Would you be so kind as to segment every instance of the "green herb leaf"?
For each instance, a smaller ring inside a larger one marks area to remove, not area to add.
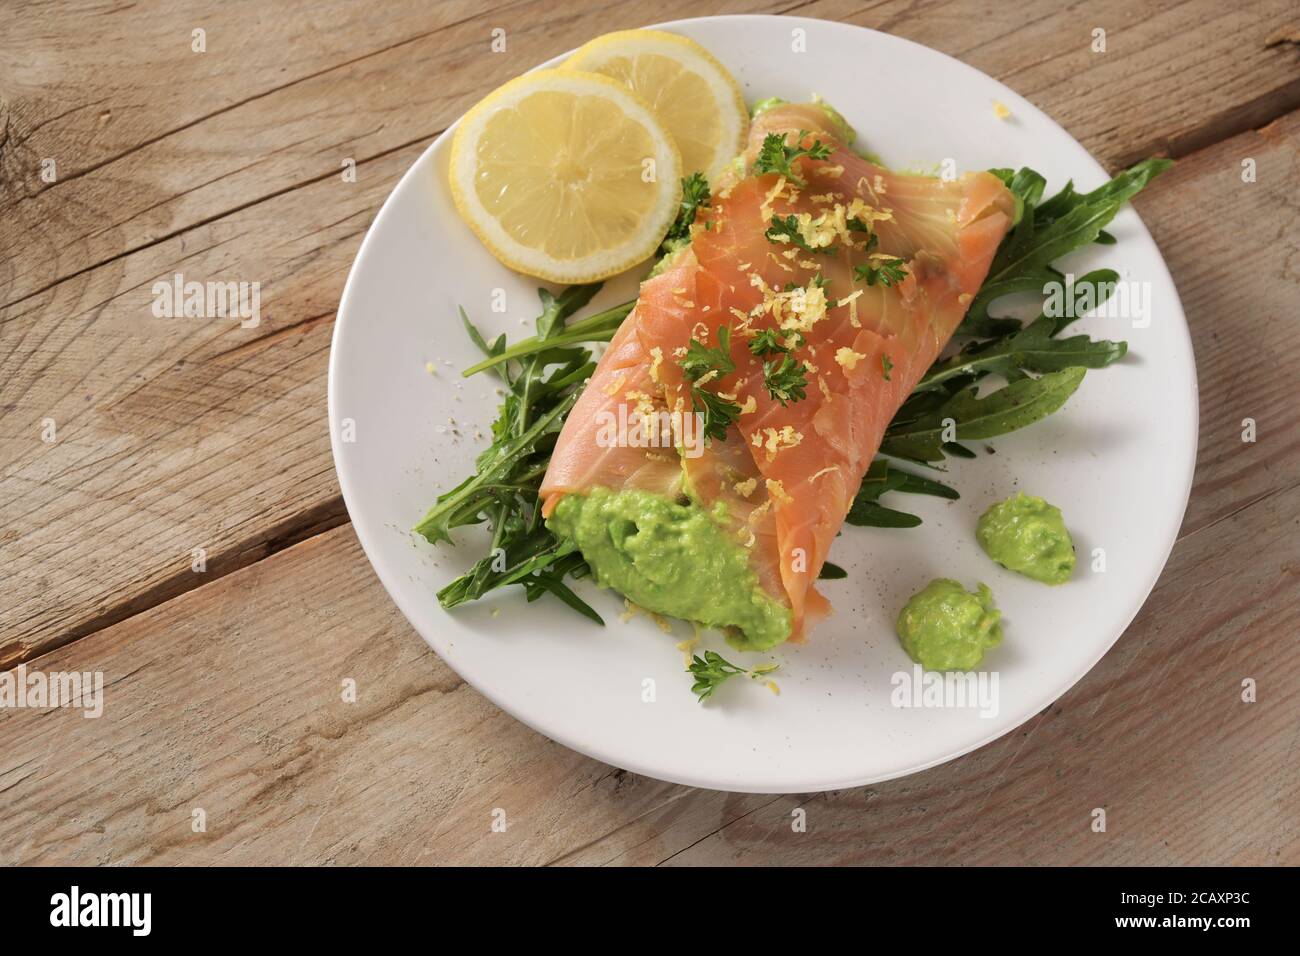
[[[919,526],[922,522],[921,517],[908,513],[894,510],[872,502],[860,502],[855,500],[845,520],[849,525],[891,528],[907,528]]]
[[[773,216],[769,226],[764,235],[771,242],[777,244],[789,243],[811,254],[832,252],[829,248],[813,249],[802,236],[797,218],[793,213],[784,217],[778,216]]]
[[[981,397],[976,397],[977,385],[961,390],[948,397],[942,404],[906,423],[891,423],[881,447],[881,453],[922,462],[941,461],[944,456],[945,420],[951,419],[955,424],[956,439],[983,439],[1005,434],[1033,423],[1060,408],[1078,387],[1086,371],[1083,367],[1071,367],[1035,378],[1025,378]]]
[[[1022,371],[1049,372],[1071,367],[1104,368],[1126,355],[1127,345],[1123,341],[1093,340],[1084,334],[1060,340],[1054,336],[1076,318],[1079,306],[1088,301],[1098,304],[1104,302],[1119,277],[1113,270],[1096,270],[1076,280],[1069,293],[1072,306],[1055,318],[1042,314],[1032,322],[996,339],[971,345],[948,359],[934,364],[921,379],[915,390],[922,391],[955,379],[972,379],[984,373],[997,373],[1014,380]]]
[[[544,310],[536,321],[537,336],[542,339],[550,338],[558,325],[562,327],[565,320],[576,311],[586,305],[599,290],[602,284],[596,283],[568,287],[557,297],[544,288],[537,289]]]
[[[740,413],[740,406],[702,387],[694,386],[691,391],[693,410],[703,416],[703,433],[706,441],[716,440],[725,441],[728,428],[736,421]]]
[[[1014,292],[1041,290],[1046,283],[1062,278],[1050,264],[1070,252],[1094,242],[1103,241],[1104,229],[1121,207],[1157,175],[1173,166],[1170,160],[1148,159],[1115,176],[1112,180],[1090,193],[1078,194],[1070,182],[1053,197],[1040,203],[1043,187],[1043,177],[1027,167],[1014,173],[1007,169],[991,170],[1009,187],[1017,202],[1016,224],[1000,246],[983,286],[975,297],[959,330],[961,334],[984,336],[1005,333],[1007,320],[991,319],[987,310],[996,299]]]
[[[846,522],[852,525],[897,528],[914,527],[922,523],[918,516],[882,506],[877,502],[882,495],[893,491],[934,496],[954,501],[960,497],[957,491],[939,482],[907,471],[885,458],[877,458],[870,467],[855,498]]]
[[[694,338],[689,341],[687,354],[680,359],[679,364],[685,376],[692,381],[697,381],[713,370],[720,376],[733,372],[735,368],[730,349],[730,330],[728,326],[722,325],[717,329],[718,345],[713,347],[706,346]]]
[[[885,260],[877,260],[877,264],[865,263],[855,266],[853,276],[856,281],[864,281],[869,286],[874,286],[878,283],[888,287],[892,287],[906,278],[906,261],[902,259],[889,259]]]
[[[801,156],[816,160],[828,160],[832,149],[817,139],[808,149],[798,145],[810,134],[801,130],[796,137],[796,146],[787,146],[785,134],[771,133],[766,135],[752,169],[755,174],[776,173],[801,186],[805,184],[795,171],[793,163]]]
[[[695,223],[699,209],[709,207],[711,200],[709,184],[703,173],[698,171],[681,180],[682,194],[677,215],[665,236],[660,248],[660,255],[668,255],[690,237],[690,227]]]
[[[557,295],[539,289],[542,310],[536,321],[536,337],[509,347],[503,335],[489,344],[461,309],[461,319],[471,340],[487,358],[471,371],[491,370],[507,387],[492,428],[493,443],[478,456],[474,474],[438,498],[415,530],[432,543],[450,542],[453,528],[486,522],[492,534],[488,555],[438,593],[439,602],[448,609],[514,583],[523,588],[529,601],[549,593],[598,623],[600,616],[567,587],[561,579],[586,573],[587,567],[581,555],[547,529],[541,517],[538,493],[555,440],[566,416],[595,367],[591,352],[575,343],[608,339],[631,307],[599,314],[565,328],[566,320],[592,298],[599,285],[572,287]]]
[[[766,328],[761,330],[749,340],[748,345],[750,353],[758,357],[763,357],[768,355],[789,353],[790,349],[784,343],[785,338],[779,330],[772,328]]]
[[[495,351],[488,350],[485,343],[479,345],[487,353],[488,358],[464,370],[461,377],[468,377],[487,370],[496,369],[507,362],[516,361],[557,346],[573,345],[591,342],[606,342],[612,339],[617,330],[635,305],[634,300],[613,307],[566,326],[560,334],[540,335],[523,339],[506,348],[503,335],[497,340],[502,347]],[[463,319],[472,337],[478,336],[476,344],[483,342],[468,320]]]
[[[774,663],[759,665],[748,669],[732,664],[713,651],[705,651],[703,655],[695,655],[687,670],[696,678],[691,689],[701,703],[708,699],[724,682],[734,676],[743,675],[753,679],[758,679],[778,669],[779,665]]]
[[[763,362],[763,371],[764,385],[772,399],[780,402],[783,407],[791,401],[802,401],[806,396],[806,371],[802,362],[795,360],[791,355],[787,354],[774,361]]]

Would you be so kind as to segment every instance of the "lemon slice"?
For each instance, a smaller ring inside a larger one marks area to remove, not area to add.
[[[680,151],[686,174],[701,171],[713,182],[728,164],[743,148],[749,118],[739,86],[725,68],[704,48],[686,37],[655,30],[628,30],[601,35],[580,48],[560,68],[603,74],[621,83],[646,101],[669,129]]]
[[[652,256],[674,218],[680,198],[681,162],[670,133],[642,100],[608,77],[575,71],[547,70],[526,74],[502,86],[471,109],[458,124],[451,146],[450,181],[453,199],[462,217],[501,263],[526,274],[555,282],[582,283],[610,277]]]

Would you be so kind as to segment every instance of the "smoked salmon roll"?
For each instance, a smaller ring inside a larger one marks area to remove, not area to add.
[[[549,528],[578,545],[599,585],[615,588],[644,609],[724,629],[732,646],[755,651],[805,637],[812,623],[830,610],[814,585],[892,417],[954,334],[1015,217],[1015,199],[996,176],[981,171],[950,180],[891,172],[851,150],[841,120],[818,104],[782,104],[763,112],[753,123],[748,149],[691,229],[691,242],[640,287],[638,299],[566,420],[540,491]]]

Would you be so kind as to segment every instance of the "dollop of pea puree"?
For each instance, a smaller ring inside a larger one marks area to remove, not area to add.
[[[979,665],[986,651],[1000,644],[1003,636],[1000,621],[1001,614],[994,606],[990,589],[981,582],[976,593],[967,592],[960,583],[951,579],[938,578],[911,597],[900,613],[896,623],[897,632],[903,647],[912,659],[930,671],[970,670]]]
[[[976,530],[977,541],[989,557],[1004,567],[1046,584],[1059,585],[1072,578],[1076,562],[1074,547],[1060,510],[1041,498],[1021,493],[989,508],[980,518]]]
[[[728,643],[741,650],[763,651],[787,640],[791,629],[791,611],[762,590],[744,547],[737,540],[724,503],[720,502],[711,511],[695,503],[681,504],[647,491],[597,488],[585,495],[565,495],[546,523],[553,532],[574,542],[591,568],[597,585],[614,589],[645,609],[726,630]]]

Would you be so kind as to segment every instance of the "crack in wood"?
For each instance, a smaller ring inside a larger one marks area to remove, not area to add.
[[[55,638],[42,640],[38,654],[21,640],[0,658],[0,671],[11,669],[82,639],[259,562],[268,557],[349,522],[341,497],[334,497],[279,523],[265,534],[246,539],[209,558],[204,572],[187,570],[176,573],[137,595],[106,607],[98,614],[82,622]]]

